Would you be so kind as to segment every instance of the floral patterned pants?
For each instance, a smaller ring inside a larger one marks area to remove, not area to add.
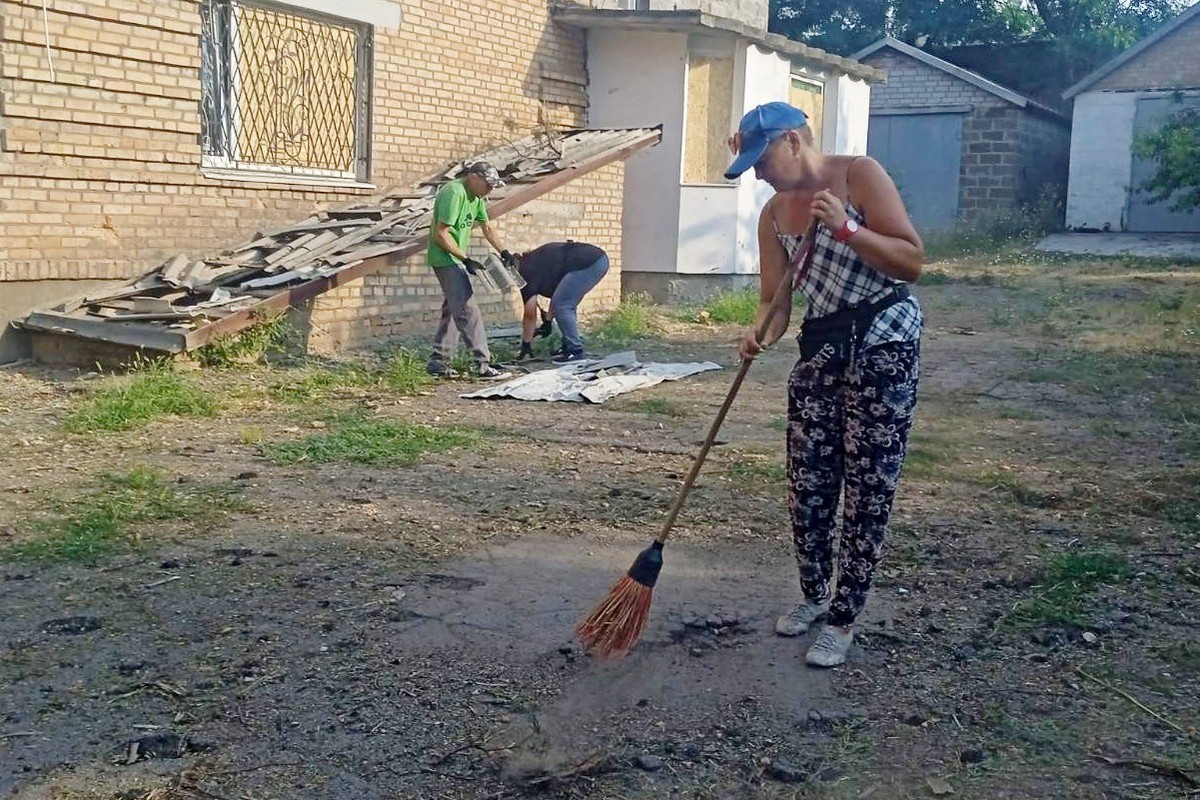
[[[916,401],[919,366],[919,342],[889,342],[859,351],[846,362],[831,365],[816,359],[798,361],[789,380],[788,450],[789,506],[802,592],[811,603],[830,601],[829,623],[848,627],[863,609],[881,549],[904,457]],[[839,553],[839,578],[832,589],[834,533],[839,496],[845,490]]]

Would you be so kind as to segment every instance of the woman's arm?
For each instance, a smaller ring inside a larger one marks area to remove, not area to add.
[[[850,203],[862,213],[867,222],[848,242],[850,248],[872,267],[892,278],[911,283],[918,279],[924,259],[923,244],[910,219],[895,184],[882,166],[872,158],[862,157],[852,162],[847,174],[847,189]],[[822,190],[814,195],[811,212],[836,233],[847,218],[843,202],[829,190]]]
[[[766,319],[780,283],[789,272],[790,267],[786,251],[776,235],[772,219],[772,200],[765,205],[760,215],[758,227],[760,278],[759,300],[754,329],[745,336],[739,348],[739,356],[744,359],[752,359],[784,335],[790,322],[792,307],[790,291],[782,309],[771,320],[762,341],[757,340],[757,331]]]

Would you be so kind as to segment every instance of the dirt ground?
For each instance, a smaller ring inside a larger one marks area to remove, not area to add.
[[[932,265],[917,292],[927,315],[919,412],[884,561],[848,664],[826,672],[804,667],[807,638],[776,638],[772,621],[798,598],[782,478],[785,380],[796,353],[787,339],[755,364],[669,545],[646,637],[622,663],[596,664],[572,642],[572,628],[655,533],[733,376],[736,327],[673,323],[633,346],[645,361],[717,360],[730,368],[627,395],[602,406],[460,400],[464,385],[444,382],[418,397],[352,388],[321,404],[286,404],[265,390],[290,370],[255,366],[188,375],[222,402],[216,417],[166,417],[125,433],[69,433],[62,423],[97,388],[121,379],[20,367],[0,370],[0,713],[0,795],[63,800],[485,798],[1200,798],[1200,266],[1152,261],[1067,261],[1016,255]],[[131,543],[95,561],[31,558],[18,548],[44,534],[36,521],[63,499],[89,495],[102,473],[149,468],[177,487],[208,487],[211,508],[186,520],[138,524]],[[327,429],[331,407],[361,407],[370,418],[481,430],[479,444],[423,457],[410,467],[276,462],[262,446]],[[1103,575],[1053,566],[1097,554],[1118,565]]]

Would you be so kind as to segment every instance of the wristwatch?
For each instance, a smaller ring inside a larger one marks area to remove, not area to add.
[[[833,237],[836,241],[844,243],[849,241],[852,237],[858,233],[860,226],[858,222],[851,218],[847,218],[839,229],[833,233]]]

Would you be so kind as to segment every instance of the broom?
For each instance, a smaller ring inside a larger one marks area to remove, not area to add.
[[[721,426],[752,364],[752,359],[742,359],[740,367],[724,400],[666,518],[661,531],[648,548],[641,552],[627,572],[576,628],[576,634],[587,651],[596,656],[607,659],[622,659],[639,639],[650,609],[654,587],[663,566],[663,547],[681,510]],[[755,333],[761,343],[772,320],[780,312],[811,264],[814,249],[813,243],[818,222],[815,218],[796,252],[803,255],[803,262],[798,272],[793,261],[777,288],[767,314]]]

